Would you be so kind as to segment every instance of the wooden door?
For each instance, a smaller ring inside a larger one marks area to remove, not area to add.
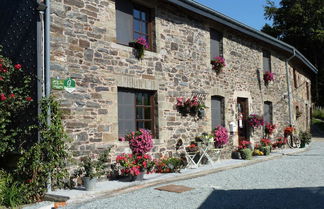
[[[239,141],[244,140],[249,140],[248,128],[248,124],[247,121],[249,112],[248,109],[248,99],[246,98],[237,98],[237,102],[238,120],[238,135]]]

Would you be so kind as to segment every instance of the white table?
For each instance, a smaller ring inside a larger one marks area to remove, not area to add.
[[[197,147],[200,149],[196,152],[189,152],[185,150],[186,156],[188,163],[188,165],[186,166],[191,167],[198,168],[201,163],[201,160],[204,158],[202,157],[206,157],[213,168],[215,163],[216,162],[220,161],[221,154],[221,150],[223,149],[210,148],[207,146],[205,147]],[[208,152],[209,151],[210,151],[215,154],[216,154],[218,160],[214,161]],[[196,154],[200,154],[200,156],[197,163],[194,161],[194,158],[198,155]]]

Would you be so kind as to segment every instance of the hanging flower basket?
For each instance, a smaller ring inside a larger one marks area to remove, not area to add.
[[[226,66],[225,61],[225,59],[223,57],[219,56],[215,57],[211,60],[212,67],[213,65],[213,70],[214,70],[218,73],[220,73],[222,69],[222,68]]]
[[[254,114],[250,114],[248,118],[248,123],[250,126],[250,127],[254,128],[258,128],[264,125],[264,121],[262,117],[258,115]]]
[[[268,72],[265,72],[263,76],[265,84],[267,85],[270,83],[268,82],[274,81],[274,73],[269,72],[271,71],[266,71]]]
[[[195,97],[185,99],[182,97],[177,98],[177,102],[176,107],[179,112],[184,116],[186,116],[189,114],[193,116],[197,116],[196,115],[200,118],[203,118],[205,115],[204,110],[206,107],[203,102],[199,100],[197,96],[193,96]]]
[[[129,46],[134,48],[136,53],[135,54],[136,58],[139,59],[143,59],[144,55],[145,49],[149,49],[149,45],[146,40],[145,38],[141,37],[138,38],[138,39],[132,42],[129,42]]]

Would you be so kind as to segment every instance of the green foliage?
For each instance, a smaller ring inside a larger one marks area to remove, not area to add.
[[[314,108],[312,112],[312,117],[317,119],[324,120],[324,109],[322,108]]]
[[[30,136],[30,130],[29,126],[27,122],[21,119],[23,115],[26,115],[29,106],[33,99],[30,97],[31,87],[31,78],[23,69],[20,65],[14,65],[9,59],[5,57],[0,54],[0,139],[0,157],[2,157],[7,153],[14,151],[17,151],[19,147],[21,147],[24,142],[24,140]],[[0,52],[1,54],[1,45],[0,47]]]
[[[304,131],[306,132],[302,131],[299,133],[299,137],[302,143],[307,144],[309,144],[311,142],[312,134],[310,132],[306,131]]]
[[[265,7],[265,12],[264,14],[267,19],[273,20],[272,26],[266,24],[263,28],[262,31],[286,42],[296,47],[300,51],[319,69],[318,86],[318,93],[320,97],[318,103],[320,104],[324,104],[324,52],[324,0],[280,0],[280,7],[275,7],[274,1],[267,0],[267,4]]]
[[[247,148],[242,149],[240,150],[241,158],[245,160],[252,160],[252,153],[253,153],[251,149]]]
[[[18,179],[23,182],[27,182],[26,186],[26,195],[29,201],[36,201],[41,198],[46,190],[46,184],[48,183],[50,174],[52,189],[64,187],[65,181],[68,175],[67,170],[65,169],[68,157],[67,148],[65,144],[68,140],[68,138],[64,131],[61,116],[61,112],[59,108],[59,104],[52,96],[48,99],[42,99],[42,111],[39,117],[39,131],[41,138],[40,142],[36,143],[28,150],[22,150],[22,156],[19,160],[18,167],[16,171]],[[50,114],[50,123],[48,123],[46,117],[49,112]]]
[[[13,177],[9,174],[5,172],[0,170],[0,207],[3,206],[12,208],[22,204],[25,200],[23,193],[24,193],[24,185],[14,181]]]

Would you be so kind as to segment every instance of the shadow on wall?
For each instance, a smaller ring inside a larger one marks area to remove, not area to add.
[[[324,208],[324,187],[312,187],[308,188],[295,188],[273,189],[266,189],[244,190],[217,190],[213,191],[207,199],[203,203],[198,209],[266,209],[317,209]]]

